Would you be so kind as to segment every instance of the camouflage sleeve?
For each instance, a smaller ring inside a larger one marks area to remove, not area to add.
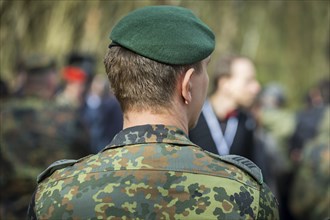
[[[262,183],[260,193],[259,204],[259,208],[258,215],[257,219],[264,220],[268,219],[269,220],[279,220],[278,203],[275,197],[271,191],[265,183]]]
[[[278,203],[275,197],[269,188],[263,180],[263,177],[261,171],[257,165],[256,165],[251,161],[243,157],[235,155],[227,155],[225,156],[221,156],[222,160],[233,164],[239,167],[251,175],[260,185],[259,207],[258,214],[258,218],[256,219],[265,220],[267,219],[272,220],[279,220]]]

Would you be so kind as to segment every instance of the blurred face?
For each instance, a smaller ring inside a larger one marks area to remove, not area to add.
[[[201,66],[193,75],[192,78],[192,87],[191,89],[193,100],[191,104],[192,116],[189,124],[189,128],[194,128],[198,120],[203,105],[207,95],[208,86],[209,82],[209,79],[207,71],[207,67],[210,61],[210,56],[202,61]]]
[[[242,58],[236,60],[232,63],[231,72],[231,76],[227,80],[225,86],[224,84],[227,95],[235,102],[237,106],[244,107],[250,107],[260,90],[260,85],[256,78],[255,68],[252,62],[247,59]]]
[[[73,102],[80,104],[81,101],[82,103],[84,88],[85,90],[85,84],[81,82],[72,82],[67,85],[68,94],[69,93],[72,99],[72,103]]]

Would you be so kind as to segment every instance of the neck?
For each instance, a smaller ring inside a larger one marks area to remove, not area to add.
[[[237,109],[238,107],[236,103],[231,99],[226,96],[216,93],[210,97],[210,102],[217,117],[221,119],[224,119],[228,113],[233,111]]]
[[[183,112],[184,111],[178,111],[178,109],[176,108],[171,108],[170,110],[166,109],[163,111],[155,113],[154,111],[148,110],[144,110],[140,111],[130,110],[124,113],[124,120],[123,129],[135,126],[143,125],[148,124],[159,124],[171,126],[174,126],[182,130],[187,134],[188,134],[188,121]]]

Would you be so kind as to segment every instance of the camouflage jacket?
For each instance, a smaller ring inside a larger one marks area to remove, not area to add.
[[[52,165],[38,177],[38,187],[30,205],[29,214],[29,219],[173,219],[278,219],[277,202],[267,186],[263,182],[260,169],[247,159],[237,156],[230,156],[220,157],[205,151],[192,143],[184,132],[174,127],[159,125],[144,125],[125,129],[117,134],[111,143],[102,152],[78,160],[60,161]]]
[[[319,219],[321,220],[330,219],[330,175],[329,171],[330,163],[330,144],[329,140],[330,126],[330,108],[328,108],[324,113],[317,136],[309,142],[307,144],[304,148],[302,154],[302,160],[297,170],[293,183],[289,203],[291,211],[297,219],[303,219],[310,220]]]

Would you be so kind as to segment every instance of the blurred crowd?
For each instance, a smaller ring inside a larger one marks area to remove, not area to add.
[[[210,152],[221,155],[236,154],[249,158],[261,168],[265,181],[276,196],[279,202],[281,219],[323,219],[328,216],[330,203],[329,192],[330,175],[329,170],[330,161],[329,142],[330,125],[329,90],[329,77],[322,80],[307,91],[302,107],[299,111],[291,111],[287,105],[287,96],[284,86],[277,82],[261,86],[257,80],[257,75],[253,61],[244,56],[228,56],[220,59],[210,82],[213,90],[206,102],[197,125],[189,134],[191,140]],[[0,219],[20,219],[25,218],[28,204],[36,184],[36,177],[54,161],[62,159],[77,159],[101,151],[122,128],[122,113],[118,102],[112,94],[105,74],[96,74],[96,60],[92,55],[73,53],[66,57],[64,65],[59,66],[53,58],[43,54],[36,54],[25,58],[17,67],[14,86],[2,80],[0,85],[1,99],[0,161],[1,165],[0,180],[1,191]]]
[[[65,59],[65,63],[61,66],[50,56],[43,54],[34,54],[27,57],[17,66],[15,84],[10,86],[5,81],[1,81],[1,132],[1,143],[0,160],[1,164],[0,181],[1,190],[0,219],[25,219],[28,205],[32,194],[36,187],[36,177],[53,162],[62,159],[78,159],[93,153],[97,153],[110,142],[116,133],[122,129],[122,113],[118,102],[112,94],[105,74],[96,74],[96,59],[90,54],[71,53]]]

